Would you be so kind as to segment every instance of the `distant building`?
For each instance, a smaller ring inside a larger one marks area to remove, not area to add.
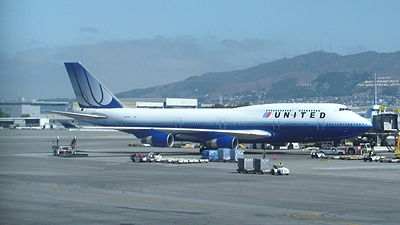
[[[167,108],[197,108],[198,104],[198,100],[196,99],[192,99],[174,98],[166,98],[164,107]]]
[[[69,103],[67,102],[52,102],[32,101],[18,101],[14,102],[0,102],[0,108],[2,112],[6,114],[10,117],[38,117],[42,114],[49,113],[47,112],[53,110],[62,111],[67,111],[69,107]]]
[[[136,102],[135,104],[136,108],[164,108],[164,102]]]
[[[50,125],[49,118],[41,118],[33,117],[25,118],[19,117],[15,118],[11,117],[9,118],[0,118],[0,127],[5,128],[20,128],[39,129],[45,129],[50,128]]]
[[[166,98],[120,98],[120,99],[126,107],[133,108],[162,108],[164,107],[164,103]]]
[[[120,99],[125,106],[129,108],[197,108],[198,106],[198,100],[196,99],[174,98],[120,98]],[[77,102],[74,102],[72,106],[74,111],[78,111],[79,110],[79,106]]]

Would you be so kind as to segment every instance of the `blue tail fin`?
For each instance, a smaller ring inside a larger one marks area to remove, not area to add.
[[[124,107],[120,100],[119,100],[100,82],[78,62],[64,62],[67,71],[73,88],[78,102],[81,108],[122,108]]]

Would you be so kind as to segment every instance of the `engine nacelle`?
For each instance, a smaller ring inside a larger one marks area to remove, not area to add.
[[[143,143],[149,144],[154,147],[172,147],[174,143],[174,139],[173,135],[166,133],[161,132],[159,133],[154,134],[151,136],[149,136],[145,138],[142,138],[141,141]]]
[[[206,147],[209,148],[213,149],[218,148],[227,148],[234,149],[238,148],[238,141],[236,137],[228,136],[222,136],[217,138],[206,142]]]

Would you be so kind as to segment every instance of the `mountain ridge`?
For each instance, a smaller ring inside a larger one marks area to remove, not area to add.
[[[370,51],[349,55],[341,55],[336,53],[320,51],[316,51],[290,58],[285,58],[264,63],[243,69],[221,72],[211,72],[196,76],[192,76],[184,80],[163,85],[139,89],[135,89],[118,93],[117,97],[170,97],[193,98],[205,99],[206,98],[216,98],[222,95],[232,95],[243,92],[262,89],[269,90],[273,89],[276,84],[282,82],[278,87],[285,88],[283,81],[291,79],[292,84],[286,88],[292,88],[304,84],[318,85],[317,79],[324,74],[329,74],[323,76],[341,76],[347,79],[353,79],[360,81],[357,76],[363,73],[363,79],[368,79],[374,73],[383,76],[389,76],[400,80],[400,51],[385,53],[381,53]],[[333,91],[332,95],[338,94],[330,88],[324,90],[324,95],[330,96],[329,90]],[[355,82],[351,81],[347,83],[354,85]],[[281,92],[283,97],[287,97],[285,93]],[[349,94],[355,93],[345,92]]]

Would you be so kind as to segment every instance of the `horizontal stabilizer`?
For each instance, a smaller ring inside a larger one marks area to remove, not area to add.
[[[78,119],[106,119],[107,117],[108,116],[102,115],[91,114],[77,113],[72,112],[54,111],[49,111],[49,112],[56,114],[65,116]]]

